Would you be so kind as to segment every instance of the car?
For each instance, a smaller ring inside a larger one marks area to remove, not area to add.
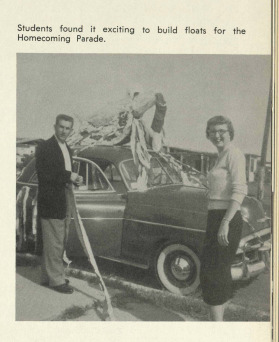
[[[199,173],[188,166],[184,166],[184,178],[173,162],[167,155],[150,151],[151,158],[146,189],[139,188],[137,181],[138,174],[130,147],[121,146],[103,146],[99,145],[81,149],[74,158],[74,170],[83,176],[84,183],[75,190],[77,206],[95,256],[145,269],[153,269],[162,285],[171,292],[184,295],[194,292],[199,285],[200,259],[206,227],[207,215],[207,189],[199,180]],[[244,220],[242,236],[235,260],[232,266],[232,278],[238,280],[251,277],[263,271],[268,264],[271,233],[271,221],[265,214],[261,203],[253,197],[246,197],[241,209]],[[34,226],[34,209],[38,183],[34,158],[25,168],[17,181],[17,193],[23,198],[21,203],[18,199],[18,206],[23,212],[19,218],[21,222],[17,230],[18,240],[17,246],[19,251],[31,247],[37,235]],[[85,255],[77,235],[72,220],[66,252],[69,257]]]

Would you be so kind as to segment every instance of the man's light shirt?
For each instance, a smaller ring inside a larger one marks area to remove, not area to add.
[[[71,162],[70,155],[68,149],[66,145],[66,143],[63,143],[58,140],[56,136],[55,136],[58,143],[63,154],[65,166],[65,170],[67,171],[71,171],[72,173]]]

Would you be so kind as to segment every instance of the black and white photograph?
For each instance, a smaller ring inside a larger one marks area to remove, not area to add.
[[[271,55],[171,54],[17,53],[16,59],[16,266],[15,321],[85,321],[206,322],[210,321],[243,322],[270,322],[272,223],[271,109],[272,65]]]

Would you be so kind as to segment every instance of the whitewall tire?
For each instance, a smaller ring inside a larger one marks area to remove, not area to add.
[[[184,295],[188,295],[196,290],[200,283],[199,279],[200,271],[200,262],[198,256],[190,248],[185,245],[181,244],[171,244],[164,247],[158,254],[156,261],[156,272],[159,280],[163,286],[171,292],[177,294]]]

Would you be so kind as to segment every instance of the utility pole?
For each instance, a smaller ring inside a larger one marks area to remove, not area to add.
[[[267,108],[266,118],[265,125],[263,140],[261,153],[261,157],[259,167],[259,179],[257,197],[259,200],[263,200],[264,194],[265,171],[266,160],[268,143],[270,127],[271,126],[272,110],[272,82],[271,80],[270,86],[268,103]]]

